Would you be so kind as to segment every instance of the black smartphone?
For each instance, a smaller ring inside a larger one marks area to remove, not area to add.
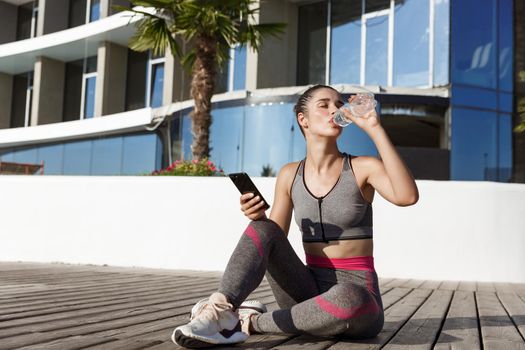
[[[270,207],[267,201],[265,200],[260,192],[247,174],[243,172],[239,173],[232,173],[228,175],[240,192],[241,194],[250,193],[254,193],[255,196],[259,196],[264,202],[264,208],[267,209]]]

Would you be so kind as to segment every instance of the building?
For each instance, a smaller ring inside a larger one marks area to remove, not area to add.
[[[280,39],[268,38],[259,54],[240,47],[234,48],[217,81],[211,135],[212,159],[227,172],[244,171],[257,177],[268,166],[276,172],[284,163],[305,157],[305,145],[292,111],[297,96],[310,84],[323,83],[333,85],[346,96],[364,89],[375,93],[385,129],[418,179],[455,180],[525,181],[524,156],[523,139],[513,133],[516,87],[517,52],[523,51],[514,39],[520,5],[508,0],[328,0],[321,1],[269,0],[260,2],[259,22],[286,22],[286,31]],[[160,57],[128,50],[127,43],[139,18],[115,10],[113,5],[126,5],[127,1],[107,0],[0,0],[0,19],[3,29],[0,39],[0,161],[45,165],[45,174],[112,175],[146,174],[169,164],[172,160],[190,156],[191,134],[189,88],[189,78],[171,54]],[[378,155],[374,145],[355,125],[349,125],[340,139],[340,149],[353,154]]]

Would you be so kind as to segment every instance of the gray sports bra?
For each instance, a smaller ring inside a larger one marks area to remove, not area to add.
[[[326,242],[340,240],[373,238],[372,221],[372,205],[364,199],[358,186],[351,166],[349,154],[344,153],[344,163],[342,171],[334,187],[323,197],[317,197],[308,190],[304,178],[304,159],[300,162],[292,184],[291,197],[293,203],[295,220],[302,233],[303,242]]]

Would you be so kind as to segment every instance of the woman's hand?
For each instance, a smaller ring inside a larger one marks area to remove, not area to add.
[[[246,217],[247,217],[251,220],[258,220],[266,217],[264,205],[266,203],[258,196],[254,197],[254,193],[248,193],[241,195],[240,200],[241,209]]]
[[[350,111],[344,108],[342,110],[346,117],[356,124],[362,129],[366,132],[369,133],[376,129],[381,127],[380,121],[375,109],[373,109],[369,112],[362,116],[358,117],[354,116]],[[348,100],[349,103],[352,103],[357,96],[358,95],[352,95]]]

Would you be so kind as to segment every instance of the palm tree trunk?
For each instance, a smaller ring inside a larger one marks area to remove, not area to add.
[[[193,70],[191,86],[191,94],[195,102],[195,106],[191,116],[193,121],[192,126],[193,142],[191,147],[193,159],[209,158],[210,153],[209,140],[211,121],[211,100],[214,91],[216,70],[215,64],[217,45],[215,39],[211,37],[201,36],[196,39],[196,58],[193,66]]]

